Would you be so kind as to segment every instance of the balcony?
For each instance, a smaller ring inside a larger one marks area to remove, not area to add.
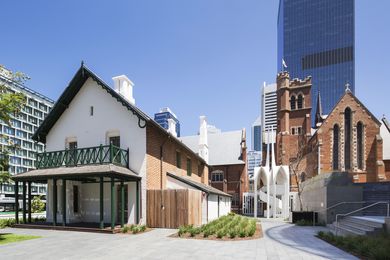
[[[71,167],[87,165],[108,164],[113,164],[124,167],[128,168],[129,154],[129,149],[125,150],[120,148],[113,145],[99,145],[101,146],[83,148],[62,150],[49,152],[37,153],[36,162],[36,168],[39,169],[51,168],[64,167]]]

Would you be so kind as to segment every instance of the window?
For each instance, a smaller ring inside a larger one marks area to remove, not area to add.
[[[181,168],[181,155],[179,151],[176,151],[176,164],[177,168],[181,169],[179,168]]]
[[[344,114],[344,145],[345,143],[344,149],[345,170],[350,170],[351,168],[351,142],[352,144],[351,140],[352,116],[352,112],[350,108],[349,107],[345,109]]]
[[[333,128],[333,153],[332,158],[333,166],[333,170],[338,170],[339,168],[339,127],[336,123]]]
[[[90,106],[90,116],[93,116],[94,112],[94,107],[92,106]]]
[[[216,170],[218,171],[213,171],[211,174],[211,181],[214,182],[223,182],[224,178],[224,174],[223,171],[222,171]]]
[[[292,127],[291,130],[291,134],[294,135],[301,135],[302,133],[302,127],[298,126],[300,127]]]
[[[117,147],[120,147],[120,136],[113,136],[109,137],[109,143]]]
[[[304,182],[306,179],[306,173],[304,172],[303,171],[300,175],[300,182]]]
[[[295,127],[292,127],[291,132],[292,135],[295,135]]]
[[[190,176],[191,176],[192,171],[192,167],[191,160],[190,158],[187,158],[187,175]]]
[[[78,186],[74,185],[73,188],[73,211],[74,213],[78,213],[79,211],[79,191]]]
[[[238,193],[232,193],[234,194],[230,194],[232,195],[231,206],[234,207],[239,207],[240,203],[240,198]]]
[[[302,109],[303,107],[303,97],[300,93],[298,96],[297,103],[297,105],[298,109]]]
[[[294,96],[292,96],[290,100],[290,104],[291,110],[295,110],[296,108],[296,97]]]
[[[362,123],[363,122],[358,122],[357,127],[357,158],[358,168],[362,170],[363,170],[363,162],[364,158],[363,145],[363,137],[364,127]]]
[[[200,178],[203,174],[204,168],[204,164],[203,163],[199,163],[198,166],[198,175]]]

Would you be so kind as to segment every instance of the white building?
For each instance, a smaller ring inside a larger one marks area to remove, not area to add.
[[[61,223],[65,226],[76,223],[98,224],[102,229],[109,225],[113,230],[116,225],[148,223],[148,210],[154,211],[152,215],[167,214],[171,211],[164,211],[164,205],[160,204],[156,207],[147,203],[147,190],[158,190],[171,189],[174,181],[174,189],[194,189],[200,194],[196,203],[200,203],[206,209],[196,213],[200,221],[209,221],[230,211],[231,196],[207,185],[208,181],[207,132],[203,136],[204,143],[199,143],[199,155],[186,146],[173,134],[174,128],[165,129],[138,108],[133,95],[133,83],[124,75],[113,78],[115,88],[113,89],[82,64],[80,68],[62,94],[50,113],[35,133],[33,139],[46,144],[46,152],[37,154],[37,169],[12,177],[17,182],[23,182],[23,192],[27,183],[32,181],[47,183],[48,187],[46,210],[47,221],[55,226]],[[23,218],[26,219],[26,201],[23,201]],[[215,198],[225,203],[214,203]],[[216,216],[208,214],[210,212],[218,212]],[[188,198],[190,206],[193,201]]]
[[[262,89],[262,110],[261,114],[262,122],[262,143],[267,143],[269,139],[270,142],[275,143],[276,132],[277,126],[277,87],[276,83],[267,85],[264,81],[264,85]],[[270,133],[270,138],[268,138],[267,133]],[[274,130],[271,132],[271,128]]]
[[[36,160],[35,156],[37,152],[44,152],[44,144],[34,142],[31,138],[33,134],[37,129],[51,109],[54,104],[54,101],[41,94],[38,93],[15,81],[11,78],[10,73],[7,69],[0,67],[0,84],[5,86],[9,92],[22,93],[27,97],[27,103],[18,116],[11,116],[11,127],[5,123],[0,121],[0,143],[3,145],[11,144],[17,146],[17,149],[13,148],[9,156],[9,167],[8,171],[12,175],[35,169]],[[13,210],[15,201],[14,190],[14,185],[10,183],[0,185],[0,205],[5,207],[8,210]],[[32,183],[31,192],[33,196],[38,195],[46,196],[46,185]]]

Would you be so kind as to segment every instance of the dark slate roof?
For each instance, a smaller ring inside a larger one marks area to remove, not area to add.
[[[46,143],[46,136],[66,109],[82,87],[88,78],[90,77],[114,98],[131,112],[138,117],[138,123],[139,127],[144,128],[148,123],[156,127],[159,131],[163,132],[189,152],[193,154],[201,161],[205,164],[208,164],[196,153],[195,153],[188,147],[162,127],[145,113],[141,110],[129,102],[121,95],[114,90],[99,77],[82,63],[80,67],[70,82],[55,104],[50,112],[36,131],[32,137],[32,139],[39,142]]]
[[[167,176],[171,177],[182,182],[186,184],[202,191],[208,194],[214,194],[223,196],[227,196],[231,197],[232,196],[219,190],[208,185],[201,183],[195,181],[188,177],[182,176],[180,176],[167,172]]]
[[[85,177],[94,177],[108,175],[112,174],[118,176],[122,176],[126,178],[137,180],[142,178],[136,174],[130,169],[112,164],[104,164],[102,165],[89,165],[73,167],[63,167],[43,169],[39,169],[33,170],[23,173],[12,176],[12,180],[19,181],[32,180],[39,181],[46,180],[50,178],[64,178]]]
[[[139,122],[140,127],[145,127],[146,122],[151,120],[148,116],[136,107],[131,104],[118,93],[110,87],[101,79],[94,73],[90,70],[82,63],[81,66],[72,79],[67,87],[57,101],[48,115],[39,127],[32,137],[32,139],[36,141],[45,143],[47,134],[57,121],[65,110],[66,110],[73,99],[77,94],[88,78],[90,77],[113,97],[130,111],[134,114],[138,116]]]

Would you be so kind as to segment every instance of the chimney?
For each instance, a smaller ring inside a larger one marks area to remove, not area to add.
[[[133,105],[135,105],[135,100],[133,96],[133,87],[134,85],[132,81],[125,75],[122,75],[114,77],[112,79],[114,82],[114,90],[118,93],[122,95],[127,101]]]
[[[206,116],[200,116],[200,120],[199,139],[199,156],[202,157],[208,164],[209,159],[208,142],[208,136],[207,127]]]
[[[168,132],[172,134],[173,136],[177,137],[176,128],[176,122],[171,118],[169,118],[168,121]]]

